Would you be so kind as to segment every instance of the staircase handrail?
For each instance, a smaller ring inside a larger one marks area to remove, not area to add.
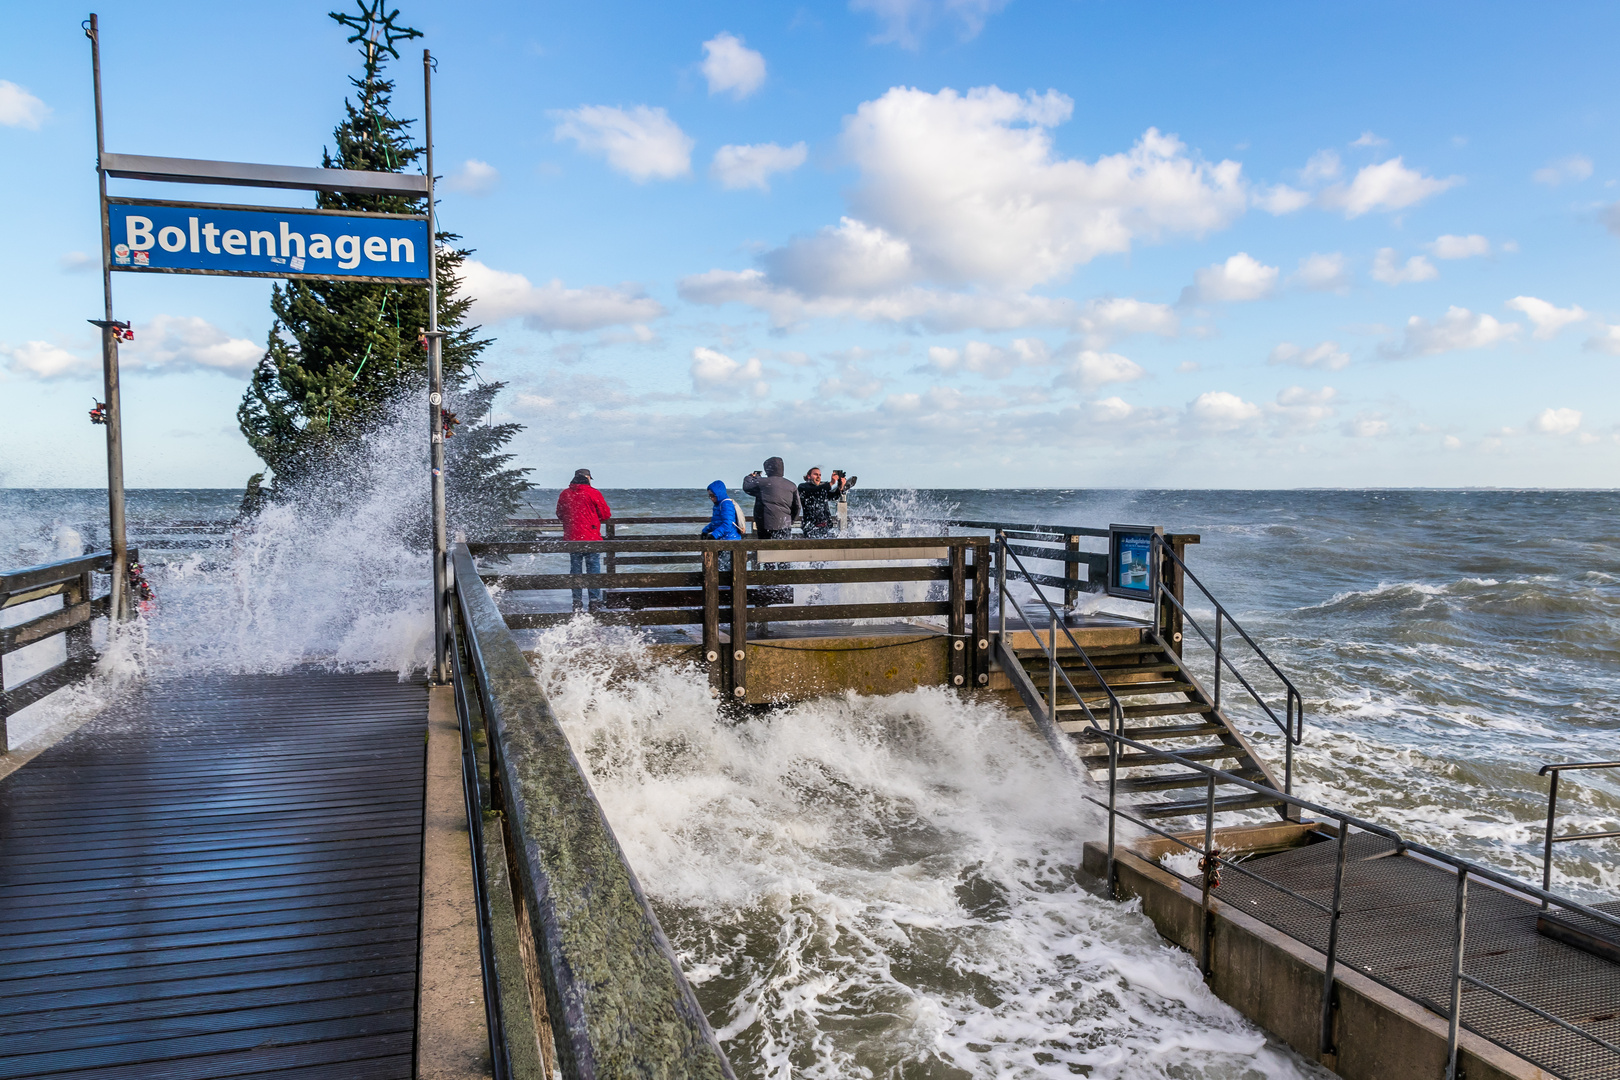
[[[1036,596],[1048,610],[1051,627],[1061,627],[1066,637],[1109,699],[1110,731],[1121,731],[1123,727],[1123,707],[1114,692],[1088,656],[1038,584],[1030,582]],[[1094,714],[1057,661],[1054,633],[1052,646],[1041,645],[1052,670],[1059,674],[1093,726],[1102,730]],[[1005,603],[1010,600],[1026,625],[1034,632],[1034,627],[1021,605],[1006,589],[1006,579],[1004,573],[999,576],[999,593],[1003,646],[1005,648]],[[1028,572],[1020,557],[1009,549],[1004,531],[997,531],[997,541],[1001,551],[1000,565],[1005,568],[1005,557],[1010,554],[1027,578]],[[1048,703],[1055,717],[1055,700]]]
[[[1157,585],[1160,598],[1169,600],[1215,652],[1216,672],[1213,706],[1220,707],[1220,669],[1222,664],[1232,673],[1293,745],[1301,745],[1303,738],[1303,698],[1291,680],[1242,627],[1163,539],[1155,534],[1153,545],[1179,568],[1185,579],[1193,583],[1213,607],[1217,615],[1216,636],[1213,640],[1196,618],[1165,584],[1161,574]],[[1221,627],[1222,619],[1231,625],[1285,687],[1287,720],[1281,719],[1226,654]]]

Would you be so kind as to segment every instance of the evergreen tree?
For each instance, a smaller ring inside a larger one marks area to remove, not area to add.
[[[238,408],[239,428],[273,475],[268,497],[274,498],[343,454],[344,448],[387,419],[391,405],[404,395],[426,388],[427,358],[419,333],[429,324],[427,284],[292,280],[272,288],[273,323],[265,351]],[[364,61],[363,75],[351,78],[358,101],[344,100],[345,117],[334,130],[334,150],[323,150],[322,167],[402,173],[424,153],[410,138],[409,123],[391,115],[392,81],[382,77],[386,57],[400,58],[394,42],[421,36],[419,31],[394,24],[399,11],[386,12],[383,0],[359,0],[359,16],[335,12],[330,17],[353,30]],[[529,484],[522,476],[531,470],[506,468],[512,456],[499,452],[522,425],[466,425],[447,445],[448,504],[458,527],[481,532],[514,511]],[[447,406],[472,420],[485,416],[501,383],[473,385],[480,355],[492,341],[464,322],[472,300],[459,294],[457,271],[471,251],[451,246],[460,236],[437,233],[438,311]],[[395,195],[322,192],[316,198],[320,209],[416,214],[425,213],[425,199]],[[242,508],[248,512],[264,498],[261,473],[250,480]]]

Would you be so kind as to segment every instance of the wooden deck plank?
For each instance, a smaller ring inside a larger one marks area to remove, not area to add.
[[[420,681],[402,683],[391,674],[337,674],[302,671],[280,676],[215,676],[148,684],[0,783],[0,1078],[70,1075],[78,1079],[273,1075],[281,1080],[402,1080],[413,1073],[426,691]]]

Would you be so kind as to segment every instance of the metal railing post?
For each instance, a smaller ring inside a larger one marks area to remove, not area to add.
[[[1115,860],[1116,854],[1117,779],[1118,763],[1118,742],[1116,738],[1109,738],[1109,764],[1107,842],[1107,872],[1106,883],[1110,899],[1117,899]]]
[[[1055,614],[1049,613],[1049,638],[1048,649],[1049,671],[1048,706],[1048,719],[1055,729],[1057,722],[1057,676],[1059,668],[1057,655],[1056,638],[1057,619]]]
[[[1458,1080],[1458,1050],[1460,1034],[1467,906],[1467,888],[1468,868],[1459,866],[1458,873],[1455,906],[1455,937],[1448,1035],[1448,1046],[1446,1080]]]
[[[1346,864],[1349,825],[1340,818],[1332,902],[1321,1005],[1321,1022],[1319,1046],[1320,1054],[1334,1054],[1335,1048],[1333,1037],[1333,990],[1341,911],[1343,878]]]
[[[1003,648],[1007,648],[1006,635],[1007,607],[1006,603],[1007,581],[1007,539],[1005,533],[998,531],[996,541],[998,547],[997,560],[998,600],[998,634]]]
[[[1549,774],[1550,780],[1548,802],[1548,811],[1544,847],[1544,865],[1542,886],[1543,892],[1550,891],[1550,880],[1552,869],[1552,855],[1554,840],[1555,819],[1560,773],[1557,769],[1552,769]],[[1549,907],[1548,902],[1544,896],[1540,905],[1544,911]]]
[[[1215,639],[1215,662],[1213,695],[1214,699],[1213,703],[1216,708],[1220,708],[1222,687],[1223,643],[1223,612],[1217,607],[1216,614]]]
[[[1211,921],[1210,914],[1210,895],[1213,881],[1218,869],[1218,858],[1214,852],[1213,821],[1215,809],[1216,776],[1212,773],[1208,778],[1205,813],[1204,859],[1199,944],[1199,964],[1201,973],[1207,978],[1211,973],[1210,940]]]

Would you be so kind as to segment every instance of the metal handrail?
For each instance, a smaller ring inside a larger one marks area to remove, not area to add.
[[[491,787],[504,814],[514,891],[520,891],[527,923],[518,930],[531,938],[561,1075],[568,1080],[588,1080],[643,1071],[675,1080],[735,1080],[733,1071],[575,755],[479,574],[466,543],[451,547],[456,584],[454,596],[487,733]]]
[[[1550,763],[1540,768],[1538,776],[1550,776],[1548,807],[1544,846],[1543,890],[1549,889],[1552,866],[1552,851],[1554,843],[1560,842],[1620,838],[1620,831],[1612,831],[1562,836],[1555,836],[1554,831],[1560,774],[1565,771],[1620,768],[1620,761],[1594,761],[1569,763]],[[1548,905],[1544,899],[1543,908]]]
[[[470,677],[477,681],[463,664],[462,649],[465,643],[462,631],[465,615],[460,605],[459,588],[452,591],[456,617],[450,619],[448,625],[453,693],[461,736],[464,804],[467,812],[472,863],[474,899],[477,915],[486,1021],[494,1080],[510,1080],[511,1070],[499,979],[496,967],[493,916],[487,892],[487,871],[483,830],[483,799],[479,784],[467,682]],[[480,684],[477,691],[481,700],[484,692]]]
[[[1241,626],[1161,537],[1154,535],[1153,545],[1180,569],[1183,576],[1194,584],[1214,608],[1217,616],[1215,638],[1211,638],[1198,621],[1164,584],[1163,575],[1159,576],[1158,593],[1161,598],[1169,600],[1215,652],[1214,706],[1220,708],[1221,680],[1220,675],[1222,664],[1232,673],[1293,745],[1299,745],[1303,738],[1303,697],[1290,679]],[[1224,648],[1223,621],[1231,625],[1285,687],[1286,703],[1285,708],[1286,720],[1279,719],[1272,708],[1231,660]]]
[[[1206,776],[1209,794],[1205,812],[1204,848],[1199,848],[1113,806],[1087,794],[1084,799],[1110,812],[1108,889],[1114,894],[1114,816],[1122,817],[1201,855],[1204,874],[1201,927],[1207,936],[1210,892],[1213,877],[1223,865],[1251,877],[1260,877],[1222,856],[1213,843],[1213,794],[1216,784],[1233,785],[1272,797],[1338,823],[1338,848],[1322,996],[1320,1046],[1323,1053],[1332,1052],[1332,987],[1338,949],[1338,924],[1342,911],[1342,886],[1350,828],[1393,840],[1397,853],[1412,852],[1454,869],[1458,877],[1451,1001],[1449,1012],[1447,1080],[1457,1080],[1462,983],[1472,984],[1533,1012],[1611,1051],[1616,1046],[1536,1008],[1503,990],[1464,971],[1467,881],[1472,876],[1542,902],[1543,908],[1552,903],[1608,926],[1620,929],[1620,916],[1593,908],[1484,865],[1405,838],[1399,831],[1258,783],[1232,773],[1111,732],[1101,732],[1101,737],[1110,744],[1113,757],[1121,746],[1151,752],[1159,758]],[[1208,963],[1208,939],[1200,938],[1200,963]],[[1620,766],[1616,763],[1578,763],[1590,768]],[[1274,882],[1265,883],[1292,896],[1294,892]],[[1321,911],[1321,904],[1297,897]],[[1381,981],[1376,973],[1364,972]]]
[[[1055,641],[1055,630],[1061,625],[1065,635],[1109,700],[1111,730],[1118,731],[1123,729],[1123,707],[1113,691],[1062,619],[1057,610],[1045,596],[1039,585],[1031,583],[1036,596],[1048,610],[1051,647],[1042,646],[1048,658],[1050,672],[1060,675],[1093,726],[1101,730],[1095,716],[1057,661]],[[1007,590],[1004,576],[1000,579],[999,598],[1003,603],[1010,600],[1024,622],[1034,633],[1034,627],[1021,605]],[[1010,554],[1021,570],[1027,571],[1018,555],[1008,550],[1005,533],[998,533],[997,539],[1004,556]],[[1051,718],[1055,724],[1055,692],[1048,698]],[[1005,609],[1002,605],[1002,638],[1005,643]]]

